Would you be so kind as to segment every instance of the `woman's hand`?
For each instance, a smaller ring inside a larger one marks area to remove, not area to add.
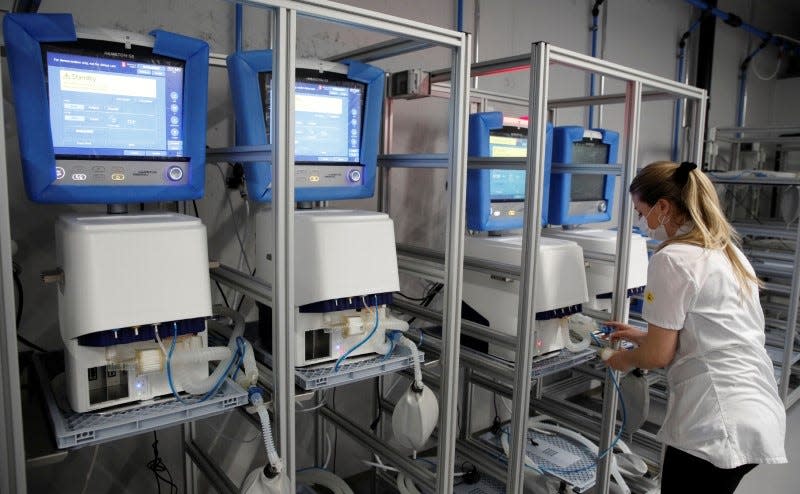
[[[621,349],[615,351],[605,362],[606,366],[618,371],[625,372],[632,370],[635,367],[629,361],[629,351]]]
[[[613,342],[622,339],[630,342],[640,347],[647,334],[647,332],[642,331],[630,325],[614,321],[606,321],[604,324],[614,329],[614,332],[608,335],[608,338]]]

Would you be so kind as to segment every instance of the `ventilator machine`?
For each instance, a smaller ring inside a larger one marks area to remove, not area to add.
[[[16,108],[26,108],[16,113],[26,193],[34,202],[66,204],[107,204],[108,214],[68,214],[57,218],[55,268],[43,277],[57,285],[59,325],[65,348],[66,395],[73,411],[84,412],[172,395],[182,401],[181,392],[203,398],[215,393],[224,378],[225,364],[209,377],[208,361],[232,362],[236,352],[230,347],[208,348],[206,323],[211,314],[206,229],[199,219],[172,213],[128,214],[126,204],[197,199],[203,196],[205,160],[205,112],[207,97],[208,46],[205,42],[158,29],[146,36],[103,29],[76,31],[70,14],[7,15],[4,20],[4,33]],[[40,63],[31,62],[30,53],[41,54]]]

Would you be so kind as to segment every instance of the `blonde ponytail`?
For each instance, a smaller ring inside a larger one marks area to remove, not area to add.
[[[640,171],[631,184],[630,193],[637,195],[640,200],[652,206],[661,198],[668,199],[678,210],[678,214],[694,223],[694,228],[685,234],[671,238],[661,243],[658,250],[674,243],[686,243],[708,249],[717,249],[723,251],[731,264],[736,278],[744,292],[749,292],[749,281],[761,286],[761,282],[756,276],[742,261],[735,248],[739,243],[739,238],[722,211],[717,194],[711,181],[701,171],[694,169],[694,165],[687,167],[668,161],[661,161],[649,164]]]

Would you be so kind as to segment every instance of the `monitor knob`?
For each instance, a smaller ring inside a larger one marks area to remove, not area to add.
[[[177,165],[169,167],[167,172],[169,179],[176,182],[182,179],[184,174],[183,169]]]
[[[351,169],[348,173],[348,177],[349,181],[353,183],[357,183],[360,182],[361,178],[362,175],[360,170],[356,169]]]

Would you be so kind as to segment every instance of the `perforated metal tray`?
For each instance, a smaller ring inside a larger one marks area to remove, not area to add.
[[[170,397],[137,405],[87,413],[77,413],[68,408],[64,386],[52,386],[51,382],[58,376],[58,370],[53,371],[53,365],[45,365],[44,359],[50,358],[56,360],[58,355],[48,354],[43,356],[34,355],[34,365],[45,398],[46,406],[53,428],[57,445],[60,449],[86,446],[123,438],[219,414],[247,403],[247,393],[230,379],[226,381],[216,395],[202,402],[197,399],[186,399],[187,403],[183,404]]]

